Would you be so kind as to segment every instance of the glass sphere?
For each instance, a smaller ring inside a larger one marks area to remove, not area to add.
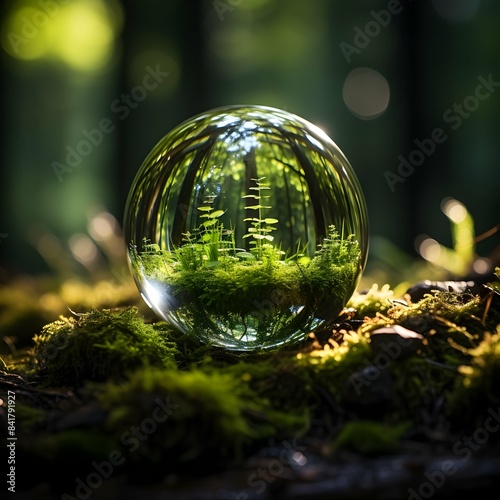
[[[315,329],[328,327],[334,321],[355,290],[366,262],[368,247],[367,209],[362,191],[351,165],[336,144],[318,127],[297,116],[281,110],[262,106],[229,106],[208,111],[183,122],[162,138],[145,159],[132,184],[125,211],[124,230],[130,269],[143,298],[159,317],[206,343],[232,350],[245,351],[274,348],[299,342]]]

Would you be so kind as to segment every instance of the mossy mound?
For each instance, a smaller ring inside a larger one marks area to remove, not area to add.
[[[151,312],[142,299],[132,278],[127,274],[120,277],[120,282],[113,280],[102,280],[91,284],[73,279],[60,282],[54,279],[48,279],[20,278],[6,286],[0,286],[0,354],[5,355],[32,348],[34,335],[40,332],[43,326],[55,320],[61,315],[67,315],[68,309],[88,311],[95,307],[100,309],[117,307],[136,306],[141,313],[146,316],[152,316]]]
[[[285,436],[298,431],[304,424],[301,418],[273,408],[272,404],[230,373],[205,372],[198,370],[181,372],[171,369],[147,368],[136,370],[126,382],[93,386],[91,390],[107,413],[105,426],[108,432],[115,436],[125,457],[133,462],[163,463],[179,470],[187,469],[202,461],[211,463],[210,468],[220,466],[221,462],[239,460],[259,441],[280,435]],[[136,427],[141,430],[135,433],[124,434],[124,429],[132,429]]]
[[[168,366],[174,364],[177,351],[176,343],[170,341],[151,325],[145,323],[134,306],[120,311],[104,310],[96,310],[70,318],[62,317],[58,320],[45,326],[40,334],[34,337],[34,372],[32,376],[44,386],[53,387],[78,387],[87,381],[100,381],[121,378],[138,367],[147,366]]]

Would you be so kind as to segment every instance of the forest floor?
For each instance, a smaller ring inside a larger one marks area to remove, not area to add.
[[[40,293],[32,283],[21,283],[0,292],[0,327],[2,331],[0,385],[0,414],[7,452],[1,471],[7,479],[1,488],[21,499],[195,499],[232,500],[259,499],[447,499],[477,493],[483,498],[496,498],[500,481],[500,302],[498,276],[491,280],[481,284],[468,282],[416,283],[399,296],[388,286],[375,286],[354,295],[335,323],[307,337],[301,344],[272,352],[239,354],[203,345],[153,317],[127,283],[118,289],[106,283],[91,287],[69,283],[57,293]]]

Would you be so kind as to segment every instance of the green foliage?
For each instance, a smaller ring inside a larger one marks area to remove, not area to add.
[[[346,238],[339,234],[334,225],[329,226],[329,231],[328,235],[319,246],[319,248],[315,254],[315,262],[319,267],[328,268],[334,263],[339,266],[348,265],[359,262],[359,246],[353,235]]]
[[[381,287],[380,287],[375,283],[364,293],[355,292],[351,297],[346,305],[346,307],[354,311],[357,319],[362,319],[366,317],[373,317],[378,313],[384,313],[389,309],[390,309],[395,305],[392,301],[396,298],[394,292],[387,283]]]
[[[474,221],[471,215],[465,206],[460,202],[452,198],[445,198],[441,205],[441,209],[450,222],[451,226],[451,233],[453,245],[451,248],[437,242],[428,240],[428,244],[434,249],[430,252],[425,250],[429,245],[421,245],[420,252],[423,258],[427,260],[434,265],[447,271],[447,273],[456,276],[466,276],[470,270],[476,254],[475,247],[475,234]]]
[[[262,204],[271,197],[262,194],[263,191],[270,190],[270,186],[263,182],[264,177],[257,179],[252,179],[257,185],[249,188],[257,193],[243,196],[243,198],[250,198],[255,200],[255,205],[244,206],[246,210],[257,210],[257,217],[248,217],[243,220],[246,222],[250,222],[252,227],[248,228],[248,233],[243,236],[243,238],[251,238],[250,243],[253,247],[251,251],[255,256],[257,260],[261,260],[265,258],[273,259],[277,259],[286,252],[275,249],[271,242],[275,239],[270,233],[277,229],[272,224],[279,223],[278,219],[268,217],[264,218],[264,210],[273,208],[271,206]]]
[[[219,218],[226,212],[223,210],[214,210],[213,205],[214,197],[212,196],[206,200],[206,205],[198,208],[202,213],[200,217],[207,219],[192,233],[188,232],[184,234],[184,245],[174,250],[173,255],[173,262],[178,261],[181,265],[183,270],[197,270],[205,265],[209,267],[217,265],[221,256],[228,250],[234,250],[234,233],[225,229]]]
[[[134,306],[117,312],[109,310],[96,310],[80,315],[75,319],[62,317],[58,320],[45,326],[40,334],[34,337],[34,359],[36,376],[43,384],[51,386],[78,386],[87,380],[104,380],[123,377],[126,373],[142,366],[167,366],[173,364],[177,350],[174,343],[169,341],[152,326],[144,323]]]
[[[270,234],[277,229],[273,224],[279,223],[278,219],[264,216],[264,210],[273,208],[263,204],[269,197],[260,193],[271,188],[260,179],[253,179],[257,185],[249,188],[257,193],[243,196],[243,198],[253,198],[257,204],[245,206],[246,210],[257,211],[257,216],[244,218],[244,222],[249,222],[250,226],[243,239],[249,238],[252,248],[250,252],[235,247],[234,229],[226,229],[219,219],[226,211],[213,209],[213,196],[206,200],[206,205],[197,208],[203,213],[200,217],[208,219],[192,232],[184,233],[183,244],[170,251],[161,250],[157,244],[152,244],[145,240],[143,245],[144,249],[140,255],[132,248],[133,263],[139,271],[143,270],[147,276],[156,278],[181,271],[196,271],[206,268],[211,269],[220,266],[230,271],[238,263],[256,263],[264,261],[270,264],[284,260],[288,263],[308,264],[311,259],[305,257],[299,252],[292,256],[285,257],[285,252],[273,245],[274,236]],[[329,268],[332,264],[338,266],[358,264],[360,255],[359,245],[352,235],[344,239],[332,224],[327,236],[320,245],[314,256],[316,265],[323,268]]]
[[[360,295],[349,303],[358,310],[365,312],[364,322],[359,331],[369,334],[375,329],[393,324],[398,324],[422,334],[425,338],[417,355],[391,364],[388,370],[395,381],[392,408],[388,408],[388,414],[402,418],[411,418],[417,425],[425,425],[434,416],[429,415],[429,409],[438,405],[445,410],[439,417],[442,423],[446,418],[455,419],[455,425],[478,425],[476,410],[500,400],[498,391],[499,373],[498,354],[496,350],[496,336],[488,332],[497,331],[500,320],[500,310],[496,307],[489,307],[486,299],[466,293],[442,292],[427,295],[418,302],[405,305],[401,302],[390,303],[390,290],[378,293],[376,289],[366,295],[366,303]],[[465,415],[475,416],[470,420]]]
[[[315,386],[323,388],[336,404],[344,405],[345,388],[353,386],[350,378],[354,373],[366,367],[371,352],[367,335],[354,331],[343,331],[342,338],[335,340],[331,337],[322,348],[318,343],[314,344],[315,349],[310,352],[298,353],[298,369],[309,373],[310,378]]]
[[[256,331],[255,343],[262,346],[282,335],[284,340],[288,334],[279,332],[284,328],[294,328],[295,332],[312,328],[307,324],[318,310],[323,319],[338,314],[351,293],[358,269],[359,252],[356,245],[349,244],[345,249],[339,236],[332,227],[329,240],[318,253],[318,258],[282,261],[277,258],[278,252],[263,245],[260,249],[262,260],[228,256],[220,257],[215,265],[192,265],[196,261],[192,258],[189,264],[161,263],[156,267],[159,251],[150,259],[149,254],[141,254],[139,265],[152,272],[146,277],[169,285],[178,300],[177,313],[184,315],[196,330],[215,330],[214,321],[225,321],[226,329],[235,332],[228,337],[242,337],[246,335],[246,328],[238,328],[243,322]],[[182,247],[174,252],[194,252],[199,263],[208,261],[199,259],[201,252],[188,245]],[[296,315],[295,310],[300,307],[304,308],[300,318],[301,324],[294,321]],[[352,261],[348,262],[347,255],[352,257]],[[335,261],[337,257],[341,260],[340,264]],[[220,335],[227,335],[221,330]]]
[[[493,334],[487,332],[478,346],[466,352],[471,356],[470,364],[461,365],[458,370],[460,375],[455,382],[455,389],[450,396],[450,413],[463,422],[467,422],[474,426],[482,425],[482,421],[485,417],[489,408],[497,409],[500,405],[500,323]],[[472,409],[479,410],[481,416],[478,422],[476,418],[476,413],[471,411]]]

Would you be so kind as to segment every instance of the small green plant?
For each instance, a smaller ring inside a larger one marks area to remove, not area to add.
[[[272,225],[280,222],[276,218],[263,218],[263,211],[266,209],[271,209],[272,207],[268,205],[263,205],[264,200],[271,198],[262,194],[262,192],[271,188],[262,182],[265,178],[251,179],[256,182],[256,186],[251,187],[248,189],[256,191],[256,194],[248,194],[243,196],[243,198],[250,198],[256,200],[256,204],[244,207],[247,210],[253,210],[258,212],[257,217],[248,217],[243,220],[250,222],[252,227],[248,228],[248,233],[243,236],[244,239],[251,238],[250,244],[253,246],[252,252],[258,260],[262,260],[265,253],[269,256],[277,256],[285,252],[277,251],[271,243],[275,238],[270,233],[278,229]]]
[[[179,326],[187,325],[186,330],[198,332],[200,337],[213,339],[216,343],[235,348],[275,345],[286,339],[293,341],[338,314],[353,291],[359,270],[360,250],[357,241],[351,236],[344,238],[333,225],[329,227],[328,233],[312,256],[304,255],[298,243],[296,253],[289,255],[273,242],[279,220],[266,213],[272,209],[267,192],[272,188],[264,182],[264,178],[256,178],[248,193],[241,198],[254,202],[244,207],[249,216],[242,219],[247,227],[241,241],[248,241],[248,248],[238,248],[234,228],[226,228],[221,220],[226,211],[214,208],[215,197],[209,196],[198,210],[203,221],[197,228],[183,234],[182,244],[170,250],[162,250],[158,245],[144,242],[144,251],[139,253],[132,247],[132,262],[139,274],[155,289],[157,309],[165,319],[169,319]]]
[[[228,235],[232,237],[232,231],[225,231],[223,225],[219,219],[225,212],[225,210],[214,210],[212,205],[215,197],[211,196],[207,201],[207,205],[198,208],[199,211],[203,212],[201,217],[206,219],[201,225],[200,230],[202,233],[200,239],[205,254],[209,263],[215,263],[219,261],[220,252],[227,247],[227,243],[234,245],[234,240],[228,242],[224,237]]]
[[[352,235],[346,238],[339,234],[334,225],[329,226],[329,231],[328,235],[319,246],[319,250],[317,251],[315,256],[317,257],[319,263],[324,266],[328,266],[331,262],[335,262],[338,265],[344,265],[358,259],[359,255],[359,249],[358,244]]]
[[[184,245],[174,251],[174,261],[176,258],[185,270],[196,270],[205,265],[209,267],[218,265],[225,251],[234,250],[234,232],[230,230],[225,229],[219,218],[226,212],[223,210],[214,210],[213,206],[214,196],[211,196],[205,201],[206,205],[197,208],[203,214],[199,217],[206,219],[193,233],[190,232],[184,233]]]

